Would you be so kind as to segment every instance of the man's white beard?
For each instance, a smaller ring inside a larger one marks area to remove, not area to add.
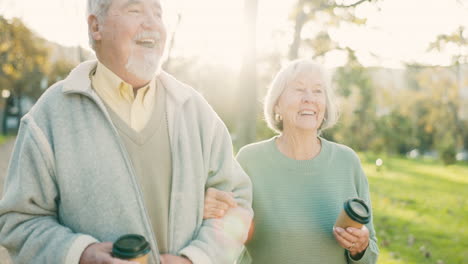
[[[153,79],[153,78],[159,70],[161,57],[155,51],[144,55],[142,59],[137,58],[132,51],[125,66],[128,72],[132,74],[138,78],[145,81],[149,81]]]

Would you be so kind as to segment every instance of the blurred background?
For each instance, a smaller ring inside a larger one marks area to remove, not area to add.
[[[283,64],[297,58],[311,58],[326,66],[339,101],[341,117],[336,127],[323,133],[325,138],[347,145],[358,151],[369,179],[373,202],[376,228],[382,255],[379,263],[468,263],[468,202],[468,0],[166,0],[162,0],[169,38],[164,69],[201,92],[228,126],[236,150],[246,144],[273,136],[262,118],[262,100],[273,77]],[[88,44],[86,17],[86,0],[0,0],[0,193],[20,119],[49,86],[66,77],[70,70],[80,62],[95,58]],[[10,263],[4,249],[0,253],[0,263]]]

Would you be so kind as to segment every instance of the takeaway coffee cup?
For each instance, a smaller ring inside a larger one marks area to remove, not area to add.
[[[370,220],[370,212],[369,208],[366,203],[362,200],[358,198],[352,198],[344,202],[343,209],[337,219],[334,227],[348,228],[347,227],[361,228],[365,224],[367,224]]]
[[[112,250],[112,254],[114,257],[130,261],[134,261],[143,264],[148,264],[148,256],[151,249],[149,244],[143,236],[134,234],[128,234],[120,237],[114,242]]]

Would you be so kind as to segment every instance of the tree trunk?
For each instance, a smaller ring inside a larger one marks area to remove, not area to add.
[[[293,41],[290,47],[289,54],[288,56],[289,60],[293,60],[298,58],[299,50],[301,42],[301,35],[302,29],[306,21],[307,15],[301,10],[299,14],[296,16],[295,23],[294,36]]]
[[[238,119],[236,145],[240,147],[254,141],[256,136],[257,99],[256,56],[256,20],[257,16],[258,0],[245,0],[244,5],[245,22],[244,24],[245,40],[242,65],[240,73],[240,86],[238,98],[239,120]]]
[[[461,107],[460,97],[460,93],[463,86],[462,81],[462,75],[460,62],[460,58],[459,58],[456,63],[456,68],[457,74],[456,72],[457,80],[457,90],[456,99],[459,103],[451,102],[450,103],[450,104],[454,118],[456,127],[456,145],[457,149],[458,147],[463,148],[465,144],[464,143],[464,130],[462,121],[460,115],[461,115],[460,111]]]
[[[175,43],[175,39],[177,31],[178,28],[181,22],[182,17],[180,11],[177,16],[177,22],[174,30],[171,35],[170,41],[168,45],[168,47],[166,47],[167,51],[167,58],[162,67],[167,71],[170,71],[171,63],[171,53],[173,49]]]

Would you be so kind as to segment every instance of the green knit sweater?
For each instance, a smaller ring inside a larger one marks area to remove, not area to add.
[[[253,239],[246,245],[255,264],[290,264],[321,263],[330,264],[353,263],[376,263],[379,252],[372,220],[367,226],[370,232],[370,243],[363,257],[358,261],[352,260],[346,250],[339,246],[333,235],[333,225],[343,206],[344,201],[349,198],[358,197],[366,201],[370,206],[370,199],[367,179],[362,170],[359,159],[353,150],[345,146],[331,142],[321,138],[322,148],[319,154],[311,160],[295,160],[287,157],[280,152],[276,146],[274,138],[243,147],[239,152],[237,159],[252,180],[253,186],[254,232]]]

